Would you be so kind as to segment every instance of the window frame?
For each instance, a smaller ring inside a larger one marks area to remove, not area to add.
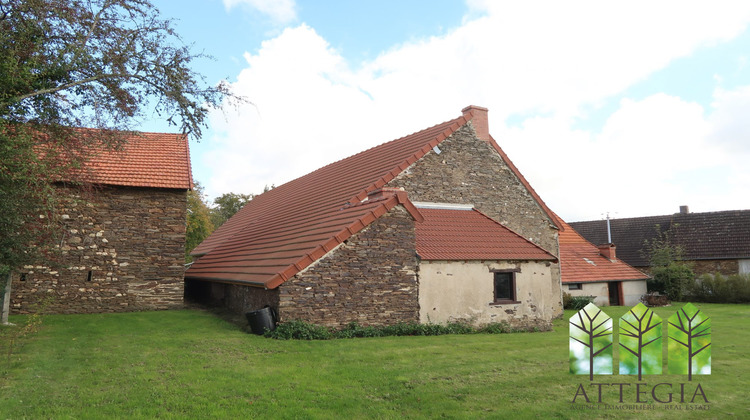
[[[568,290],[581,290],[583,289],[582,285],[584,285],[581,283],[568,283]]]
[[[493,300],[490,305],[518,304],[522,302],[517,300],[517,281],[516,274],[521,272],[521,268],[516,268],[514,269],[491,269],[490,271],[493,275]],[[509,274],[510,282],[510,298],[498,298],[497,281],[498,274]]]

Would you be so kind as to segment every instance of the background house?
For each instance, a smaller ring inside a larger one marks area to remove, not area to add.
[[[730,274],[750,273],[750,210],[738,210],[700,213],[690,213],[687,206],[681,206],[679,213],[670,215],[616,219],[610,219],[612,241],[617,247],[618,256],[629,264],[643,270],[648,270],[649,264],[648,257],[642,253],[645,241],[651,241],[657,237],[658,231],[669,232],[673,244],[683,247],[685,259],[690,262],[695,274],[714,273]],[[569,223],[572,227],[588,240],[596,244],[607,242],[607,220],[602,220]]]
[[[71,183],[60,183],[56,186],[64,192],[58,210],[65,234],[59,245],[59,258],[52,264],[29,265],[12,279],[11,311],[18,313],[32,312],[40,301],[47,301],[47,311],[62,313],[90,313],[174,308],[182,305],[184,290],[184,253],[187,191],[192,188],[192,182],[187,137],[183,135],[154,133],[135,133],[119,150],[89,150],[75,181],[86,182],[87,189]]]
[[[618,251],[614,244],[605,244],[597,246],[588,241],[566,223],[562,221],[564,229],[559,234],[561,272],[563,291],[574,296],[595,296],[595,305],[634,306],[640,301],[641,296],[647,293],[647,280],[649,276],[634,268],[617,257]]]
[[[223,306],[240,313],[268,305],[277,309],[281,320],[297,319],[335,327],[354,321],[370,325],[424,321],[428,314],[420,312],[420,294],[430,289],[422,271],[434,261],[418,253],[419,224],[431,220],[431,211],[422,212],[412,202],[461,204],[480,211],[489,226],[505,226],[518,234],[513,236],[535,249],[533,256],[526,255],[516,259],[495,255],[488,259],[476,320],[505,321],[514,325],[546,327],[562,311],[559,268],[555,260],[557,253],[557,217],[552,213],[489,134],[486,108],[465,107],[460,117],[373,148],[334,163],[257,196],[194,250],[196,260],[186,273],[186,297]],[[495,270],[515,270],[519,264],[522,274],[516,276],[515,299],[496,299],[494,292]],[[438,319],[467,318],[469,308],[442,312]],[[454,276],[455,283],[461,283],[466,276]],[[451,262],[475,260],[458,258]]]

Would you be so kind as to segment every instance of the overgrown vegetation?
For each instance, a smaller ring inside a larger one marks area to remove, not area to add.
[[[697,302],[722,303],[750,303],[750,274],[737,274],[726,276],[718,274],[704,274],[691,283],[687,289],[686,293],[690,301]]]
[[[323,340],[349,338],[404,336],[433,336],[455,334],[470,334],[479,333],[494,334],[515,332],[520,330],[511,328],[507,323],[492,323],[476,328],[465,323],[457,322],[441,324],[398,323],[393,325],[381,327],[369,326],[362,326],[354,322],[339,330],[332,329],[297,320],[293,320],[279,324],[273,331],[266,332],[265,336],[276,339],[287,340],[293,339],[300,340]]]
[[[573,296],[569,293],[563,291],[563,308],[566,309],[576,310],[577,311],[584,308],[587,305],[594,302],[595,298],[594,296]]]
[[[670,300],[682,300],[689,285],[696,278],[689,265],[684,262],[684,250],[682,246],[675,245],[672,240],[672,230],[662,231],[660,226],[656,224],[656,236],[651,240],[644,241],[643,253],[649,260],[652,278],[648,280],[647,285],[649,292],[657,292],[667,295]]]

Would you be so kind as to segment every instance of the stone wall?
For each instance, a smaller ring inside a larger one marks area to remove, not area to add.
[[[492,145],[476,137],[473,127],[470,122],[458,130],[439,145],[440,154],[431,151],[400,174],[386,186],[391,187],[402,187],[408,192],[410,201],[440,202],[470,204],[485,214],[555,255],[559,255],[558,238],[557,230],[551,223],[546,214],[497,152]],[[543,280],[549,282],[548,286],[561,290],[561,285],[559,264],[552,264],[551,275]],[[558,314],[562,314],[561,292],[559,302],[548,303],[554,307]]]
[[[740,271],[739,263],[737,259],[728,259],[724,260],[695,260],[690,262],[691,267],[696,275],[722,273],[720,274],[727,275],[738,274]]]
[[[182,306],[183,299],[185,226],[186,220],[186,190],[115,187],[101,187],[85,192],[71,187],[59,187],[65,190],[59,208],[60,219],[64,229],[64,236],[58,246],[60,254],[56,263],[25,266],[22,273],[14,277],[11,310],[16,313],[34,312],[44,300],[47,311],[57,313],[90,313],[172,308]]]
[[[493,147],[488,143],[477,138],[471,124],[466,124],[438,146],[442,153],[430,152],[390,182],[387,187],[402,187],[408,192],[410,201],[444,202],[450,203],[471,204],[479,210],[555,255],[559,255],[556,229],[550,223],[548,217]]]
[[[390,325],[400,322],[419,322],[416,244],[413,218],[403,207],[397,206],[312,265],[279,286],[279,314],[282,321],[299,320],[332,327],[342,327],[351,322],[356,322],[362,325]]]

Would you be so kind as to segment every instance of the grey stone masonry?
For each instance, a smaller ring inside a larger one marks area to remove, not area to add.
[[[419,322],[416,243],[413,217],[402,207],[397,206],[312,265],[279,286],[279,313],[282,321],[299,320],[332,327],[342,327],[351,322],[356,322],[362,325],[390,325],[400,322]]]
[[[186,218],[186,190],[145,188],[101,187],[83,193],[74,187],[61,187],[67,192],[59,207],[59,216],[64,228],[64,236],[59,244],[60,258],[56,263],[25,266],[21,274],[14,277],[11,310],[16,313],[26,313],[38,310],[39,304],[45,300],[47,311],[55,313],[94,313],[176,308],[183,305],[184,281],[184,253]]]
[[[438,146],[441,153],[430,152],[391,181],[387,186],[405,188],[411,201],[438,202],[465,204],[471,204],[479,210],[555,255],[559,255],[557,236],[557,232],[542,209],[497,152],[492,145],[476,137],[471,122],[458,130]]]

